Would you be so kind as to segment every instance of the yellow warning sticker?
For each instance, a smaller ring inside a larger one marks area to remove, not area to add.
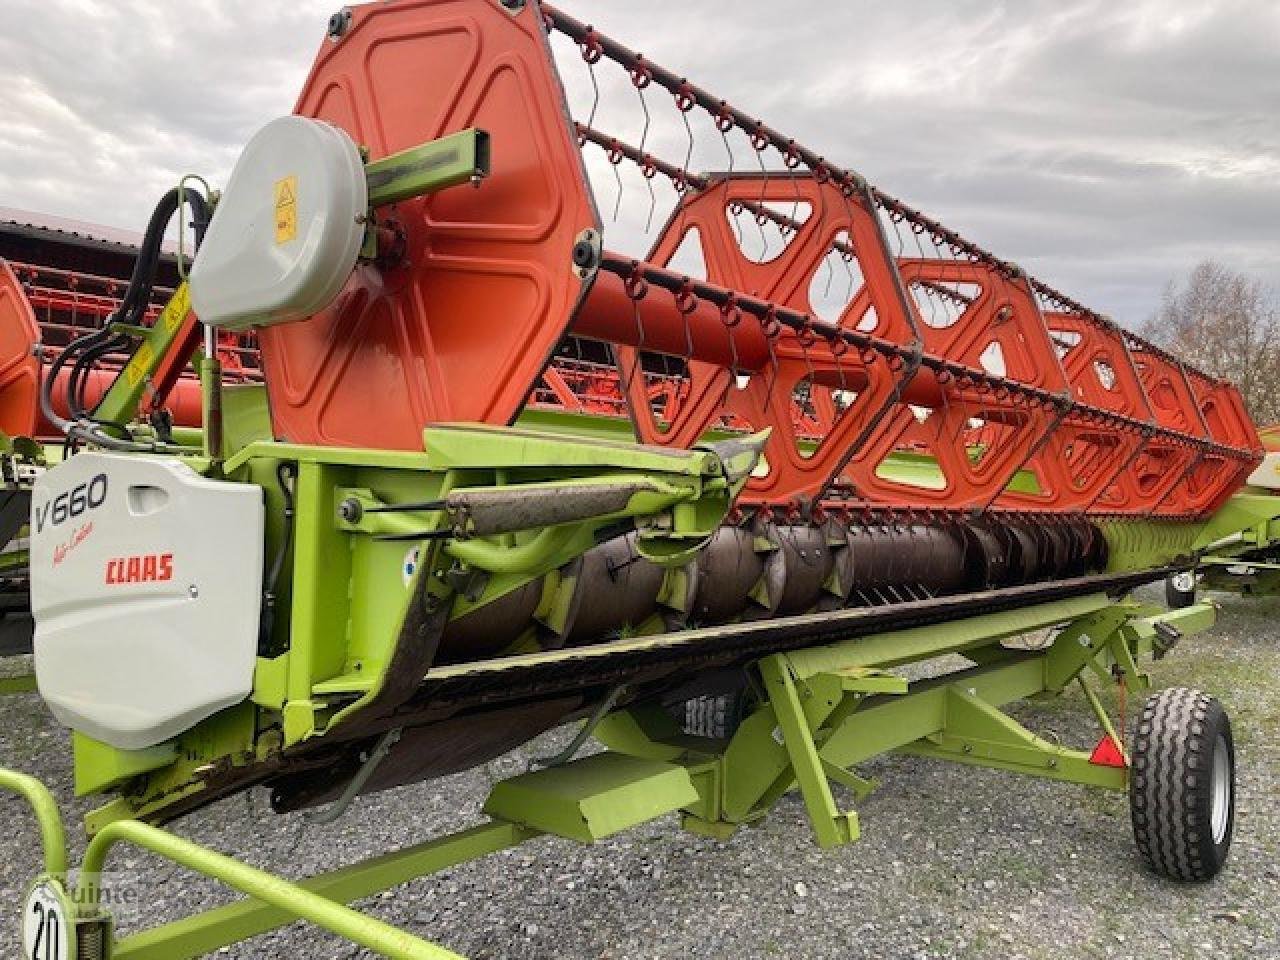
[[[131,388],[136,387],[150,374],[152,363],[154,359],[154,352],[149,342],[143,341],[126,367],[125,372],[126,378]]]
[[[276,181],[274,191],[275,237],[277,245],[282,245],[293,240],[297,234],[297,178],[295,174]]]
[[[190,310],[190,298],[188,285],[184,282],[179,286],[161,314],[161,321],[165,330],[171,333],[181,324]]]

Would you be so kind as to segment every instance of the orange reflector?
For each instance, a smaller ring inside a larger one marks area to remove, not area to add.
[[[1089,762],[1094,765],[1122,768],[1128,767],[1122,751],[1119,746],[1110,735],[1104,735],[1095,747],[1090,756]]]

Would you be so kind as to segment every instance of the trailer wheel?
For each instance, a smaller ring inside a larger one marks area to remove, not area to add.
[[[1156,872],[1179,882],[1200,882],[1212,879],[1224,866],[1231,844],[1235,815],[1234,750],[1230,721],[1224,707],[1214,698],[1194,689],[1170,688],[1147,698],[1134,741],[1130,790],[1131,813],[1136,843],[1147,864]]]
[[[733,736],[749,712],[749,690],[745,687],[737,691],[710,696],[703,696],[690,699],[685,702],[684,729],[689,735],[718,739],[728,739]]]
[[[1166,579],[1166,603],[1169,608],[1176,609],[1188,607],[1194,604],[1196,600],[1197,579],[1194,571],[1183,571]]]

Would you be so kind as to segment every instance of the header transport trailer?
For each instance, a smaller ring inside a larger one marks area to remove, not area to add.
[[[0,771],[0,785],[26,798],[42,830],[46,862],[21,908],[27,957],[190,958],[302,917],[383,956],[455,956],[342,904],[548,833],[588,843],[672,812],[686,829],[720,838],[761,820],[784,794],[798,789],[822,847],[855,841],[861,826],[850,804],[874,789],[859,764],[894,751],[1128,792],[1137,846],[1153,870],[1179,881],[1209,880],[1226,862],[1235,812],[1230,720],[1216,699],[1185,688],[1150,695],[1130,744],[1093,689],[1115,684],[1120,704],[1150,687],[1140,663],[1214,621],[1185,579],[1169,611],[1125,599],[1135,587],[1199,569],[1215,550],[1264,565],[1276,539],[1280,499],[1246,483],[1264,459],[1258,436],[1233,386],[1193,368],[729,103],[549,4],[514,0],[398,0],[335,13],[294,115],[270,122],[250,140],[221,192],[189,176],[159,202],[120,302],[30,370],[43,424],[9,445],[29,500],[29,581],[38,690],[72,735],[77,792],[104,798],[85,823],[91,840],[74,885],[53,797],[31,777]],[[294,884],[177,837],[162,825],[217,800],[263,785],[278,812],[318,807],[330,822],[368,793],[473,767],[569,721],[580,730],[560,755],[492,788],[480,826]],[[148,931],[113,930],[100,874],[118,844],[135,844],[246,893],[244,902]],[[1060,692],[1080,684],[1098,720],[1099,740],[1078,750],[1037,736],[1003,711],[1010,702]],[[176,288],[157,299],[155,250],[175,216],[183,233]],[[624,173],[640,184],[641,230],[621,227]],[[896,669],[951,655],[964,666],[915,681]],[[18,271],[5,267],[6,310],[31,319]],[[634,132],[609,124],[617,93],[643,112]],[[183,383],[199,388],[199,415],[182,429]],[[229,372],[228,351],[252,350],[251,376]],[[708,143],[726,156],[723,170],[695,171]],[[662,194],[671,200],[665,226],[653,227]]]

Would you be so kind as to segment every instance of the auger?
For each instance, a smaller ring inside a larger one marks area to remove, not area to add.
[[[43,828],[47,864],[23,908],[28,957],[192,957],[302,917],[388,957],[454,955],[339,904],[546,833],[589,842],[673,812],[687,829],[726,838],[797,788],[823,847],[856,840],[861,825],[844,801],[875,789],[857,765],[894,751],[1129,792],[1138,847],[1155,870],[1178,880],[1206,880],[1222,869],[1232,838],[1234,757],[1228,718],[1215,699],[1188,689],[1154,694],[1130,745],[1089,682],[1137,695],[1151,685],[1138,664],[1214,621],[1184,577],[1222,562],[1270,569],[1280,518],[1260,439],[1234,386],[1195,369],[711,93],[548,4],[514,0],[396,0],[337,13],[292,116],[271,121],[250,140],[220,193],[190,178],[158,207],[133,279],[90,329],[31,359],[20,390],[31,413],[14,434],[45,441],[48,456],[14,445],[30,504],[29,581],[39,693],[72,734],[78,792],[112,797],[85,822],[92,841],[73,890],[52,798],[32,779],[0,772],[0,785],[26,796]],[[186,842],[160,826],[220,798],[265,785],[278,812],[314,807],[329,822],[367,793],[471,768],[570,721],[581,729],[561,756],[493,788],[482,826],[293,885]],[[99,875],[111,847],[134,843],[246,893],[242,904],[126,937],[113,931]],[[1076,750],[1036,736],[1002,710],[1008,703],[1081,685],[1101,729],[1097,746]],[[620,215],[624,168],[645,185],[647,230],[666,188],[671,207],[653,242],[599,214],[600,174],[617,183],[612,220]],[[191,222],[196,254],[156,304],[152,247],[174,215]],[[46,344],[19,278],[35,266],[0,270],[0,304]],[[1184,602],[1167,611],[1124,599],[1133,588],[1180,574]],[[638,136],[609,129],[611,90],[642,105]],[[895,667],[961,654],[968,668],[910,682]],[[725,170],[692,170],[699,137],[726,148]],[[575,111],[560,67],[585,69],[593,94]],[[579,758],[589,736],[608,749]]]

